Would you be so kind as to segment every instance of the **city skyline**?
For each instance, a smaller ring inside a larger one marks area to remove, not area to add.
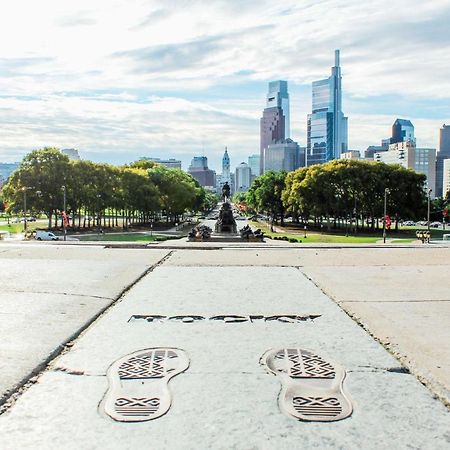
[[[175,2],[143,1],[132,5],[124,1],[91,3],[85,0],[70,5],[44,0],[38,3],[21,4],[0,5],[0,162],[16,162],[31,150],[45,146],[78,149],[82,158],[119,164],[130,162],[142,156],[181,159],[186,170],[193,155],[206,154],[211,168],[219,171],[224,147],[228,146],[233,168],[259,150],[259,121],[267,93],[267,82],[285,79],[289,85],[290,109],[290,138],[306,146],[306,119],[311,103],[311,82],[325,77],[332,62],[330,56],[336,47],[342,51],[344,107],[349,120],[349,148],[362,150],[381,141],[388,134],[395,117],[405,117],[415,124],[419,146],[438,148],[439,127],[450,122],[450,63],[446,57],[450,46],[447,30],[450,16],[450,1],[437,0],[432,3],[397,1],[397,8],[408,8],[408,17],[399,18],[382,13],[393,3],[381,0],[369,5],[351,1],[283,1],[278,3],[259,1]]]

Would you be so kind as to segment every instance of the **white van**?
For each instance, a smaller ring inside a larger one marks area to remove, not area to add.
[[[45,231],[41,230],[36,230],[36,232],[35,239],[38,240],[48,241],[59,240],[59,237],[57,236],[52,232]]]

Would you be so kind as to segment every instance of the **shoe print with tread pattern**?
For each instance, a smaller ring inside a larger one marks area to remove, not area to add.
[[[300,420],[327,422],[342,420],[352,415],[352,404],[348,395],[344,392],[343,383],[347,372],[343,367],[308,350],[297,348],[280,348],[266,351],[260,361],[267,371],[275,375],[280,379],[282,387],[278,399],[280,409],[286,414]]]
[[[171,393],[168,386],[170,379],[186,370],[189,366],[189,360],[187,355],[183,350],[175,348],[165,348],[159,347],[140,350],[119,359],[110,366],[107,372],[109,387],[100,405],[101,410],[113,419],[122,422],[140,422],[156,419],[167,413],[171,405]]]

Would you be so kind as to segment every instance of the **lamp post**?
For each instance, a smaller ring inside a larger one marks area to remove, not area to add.
[[[66,187],[64,184],[61,188],[63,192],[63,227],[64,236],[63,238],[65,242],[66,240],[67,233],[66,222],[66,216],[67,218],[66,211]]]
[[[24,233],[28,232],[27,231],[27,190],[32,189],[32,187],[24,187],[26,186],[22,187],[23,195],[24,213]]]
[[[385,188],[384,195],[384,208],[383,227],[383,243],[386,243],[386,224],[387,206],[387,196],[390,192],[391,191],[387,188]]]
[[[431,196],[432,188],[428,189],[427,206],[427,228],[429,234],[430,232],[430,210]]]
[[[24,231],[26,234],[27,228],[27,212],[26,197],[27,187],[23,187],[22,189],[23,193],[24,215]]]

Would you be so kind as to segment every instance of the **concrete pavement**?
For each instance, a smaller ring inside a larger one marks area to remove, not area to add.
[[[26,334],[17,314],[10,314],[9,325],[22,344],[9,349],[12,363],[42,347],[39,341],[28,351],[29,340],[46,339],[63,323],[51,314],[60,307],[75,318],[81,299],[107,298],[109,304],[123,294],[106,313],[97,318],[0,417],[2,444],[8,449],[133,448],[151,443],[151,448],[245,448],[361,448],[450,449],[450,413],[443,403],[447,401],[450,333],[448,329],[450,248],[300,248],[296,246],[281,248],[266,244],[259,247],[211,249],[174,248],[168,257],[168,249],[130,250],[58,245],[18,248],[0,244],[0,265],[13,267],[13,285],[19,280],[17,261],[24,260],[31,268],[39,264],[57,271],[57,277],[47,285],[38,270],[31,270],[30,280],[25,285],[31,296],[28,303],[29,317],[39,318],[32,335]],[[354,405],[353,416],[338,423],[301,423],[283,414],[276,403],[280,386],[277,378],[265,373],[258,360],[267,349],[288,346],[310,349],[345,366],[348,372],[346,386]],[[184,349],[190,357],[190,368],[170,382],[174,405],[164,417],[145,423],[118,423],[103,415],[99,404],[109,386],[105,370],[117,359],[136,350],[164,346]],[[76,283],[69,283],[66,297],[57,280],[63,276],[67,261],[73,258],[86,265]],[[218,315],[257,316],[261,319],[230,323],[210,319]],[[264,317],[291,313],[306,318],[300,322],[266,321]],[[80,324],[69,321],[64,324],[66,334],[77,334]],[[85,324],[98,315],[98,306],[85,312]],[[179,319],[179,315],[203,317],[189,324]],[[402,366],[402,362],[427,383],[428,389]],[[375,336],[375,340],[347,314],[351,314]],[[46,342],[46,349],[59,344],[61,337]],[[154,315],[164,316],[156,321],[145,318]],[[5,301],[3,307],[13,309],[11,302]]]
[[[44,367],[46,362],[61,350],[66,343],[120,296],[125,290],[169,253],[165,250],[144,253],[134,250],[115,251],[98,247],[72,246],[57,246],[36,244],[26,245],[14,245],[2,244],[0,248],[1,295],[0,300],[0,327],[3,337],[0,341],[0,401],[4,399],[19,386]]]

